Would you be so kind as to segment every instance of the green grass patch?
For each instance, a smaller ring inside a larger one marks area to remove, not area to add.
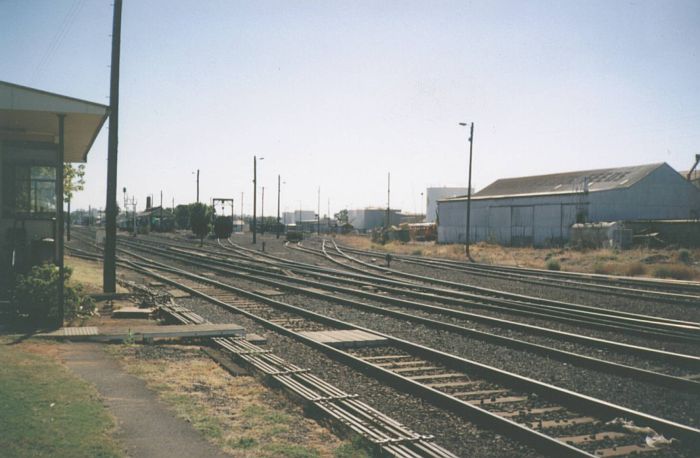
[[[72,374],[51,357],[26,351],[22,345],[9,345],[11,339],[0,337],[0,450],[3,457],[74,457],[78,456],[103,457],[122,457],[121,449],[111,436],[114,426],[114,422],[99,400],[93,387]]]

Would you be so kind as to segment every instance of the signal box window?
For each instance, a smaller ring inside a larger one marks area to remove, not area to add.
[[[5,176],[3,180],[6,186],[3,192],[3,201],[4,213],[17,216],[42,217],[53,217],[56,210],[56,168],[51,166],[4,165]]]

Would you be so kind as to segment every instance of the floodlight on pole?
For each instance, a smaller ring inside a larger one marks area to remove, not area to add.
[[[467,199],[466,222],[466,232],[465,249],[467,258],[471,261],[473,261],[470,252],[470,218],[471,196],[471,191],[472,187],[471,183],[472,173],[472,155],[473,147],[474,125],[472,121],[470,124],[469,149],[469,161],[468,180]],[[464,122],[459,122],[459,126],[466,127],[468,124]]]

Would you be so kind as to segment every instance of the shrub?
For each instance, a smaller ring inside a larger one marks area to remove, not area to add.
[[[549,270],[555,271],[559,271],[562,269],[558,260],[554,258],[552,258],[547,260],[546,265],[546,269]]]
[[[658,278],[670,278],[680,280],[690,280],[695,277],[696,273],[693,269],[687,266],[677,265],[662,265],[655,268],[654,272],[654,276]]]
[[[685,249],[682,249],[678,251],[677,256],[677,260],[682,263],[686,264],[690,264],[691,262],[691,254],[689,250]]]
[[[608,263],[596,262],[593,267],[593,269],[594,273],[598,274],[607,275],[612,275],[614,271],[614,266],[610,263]]]
[[[625,274],[628,276],[635,276],[642,275],[646,274],[647,270],[646,266],[640,262],[636,262],[627,266],[625,270]]]
[[[421,256],[423,253],[422,249],[415,249],[410,253],[413,255],[417,256]]]
[[[58,315],[60,278],[58,266],[51,264],[43,264],[38,266],[34,266],[27,275],[18,275],[13,299],[21,313],[26,313],[34,321],[42,321],[46,319],[55,319]],[[71,286],[67,285],[73,271],[66,266],[64,281],[64,317],[67,321],[92,315],[95,309],[95,304],[92,298],[83,294],[81,285]]]

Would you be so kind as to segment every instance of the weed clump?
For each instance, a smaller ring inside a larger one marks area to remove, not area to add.
[[[604,275],[609,275],[613,274],[614,270],[614,266],[610,263],[608,263],[596,262],[593,267],[593,269],[594,273]]]
[[[654,276],[658,278],[669,278],[679,280],[692,280],[695,276],[695,271],[691,268],[687,266],[679,265],[662,265],[657,267],[654,271]]]
[[[691,254],[689,250],[685,249],[682,249],[678,251],[677,256],[677,260],[682,263],[687,265],[691,263]]]
[[[646,274],[647,270],[646,266],[640,262],[637,262],[630,264],[626,267],[625,272],[626,276],[637,276]]]
[[[545,265],[547,270],[555,271],[559,271],[561,270],[561,266],[558,260],[554,258],[551,258],[547,260],[546,265]]]

